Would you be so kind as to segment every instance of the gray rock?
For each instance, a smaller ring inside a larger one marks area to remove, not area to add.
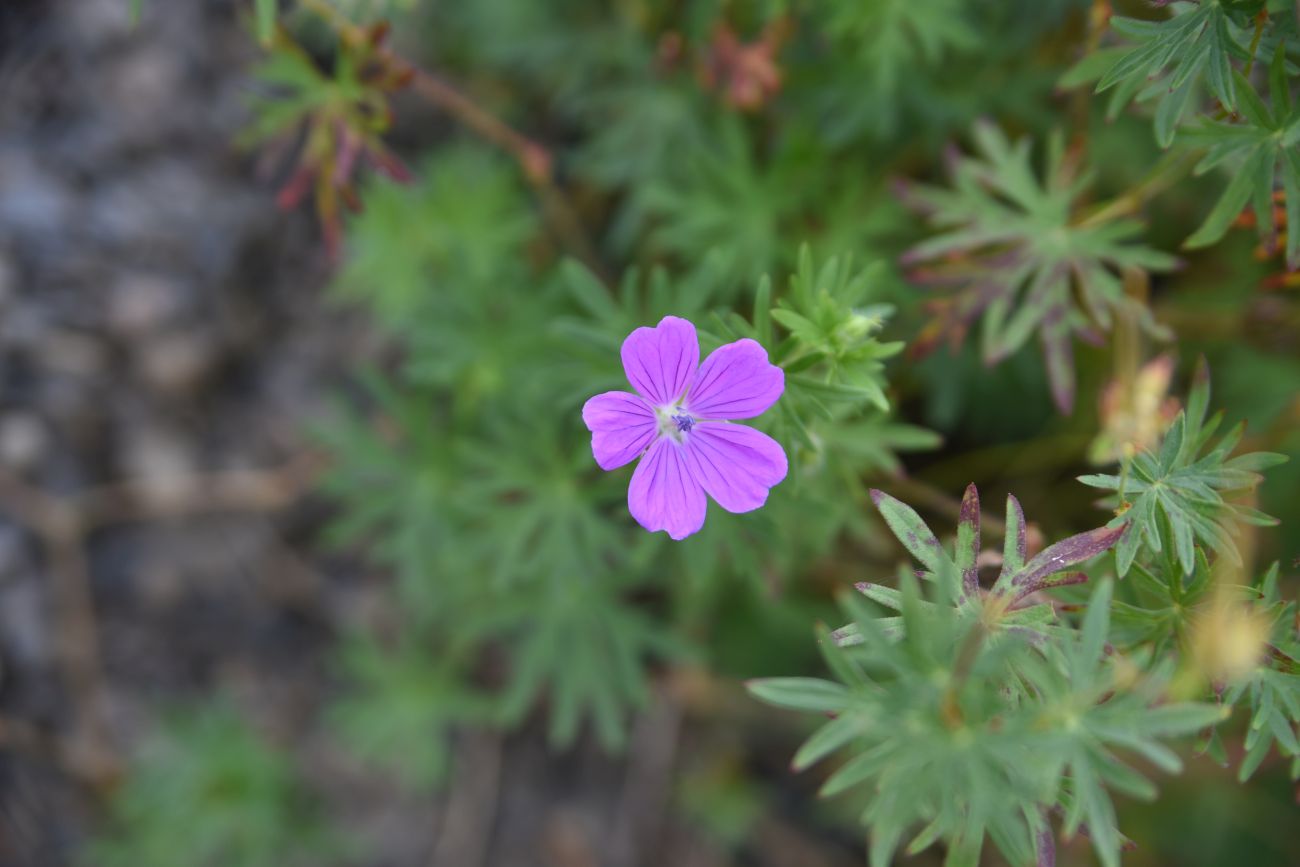
[[[0,464],[11,470],[26,471],[35,467],[47,454],[50,443],[49,431],[42,419],[34,413],[19,410],[0,415]]]

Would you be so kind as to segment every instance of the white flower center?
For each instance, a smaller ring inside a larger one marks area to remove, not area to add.
[[[680,404],[656,407],[656,415],[658,423],[658,435],[662,437],[666,436],[679,443],[684,441],[686,435],[698,421]]]

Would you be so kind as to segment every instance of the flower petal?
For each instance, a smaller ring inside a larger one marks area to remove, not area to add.
[[[595,395],[585,403],[582,411],[583,421],[592,434],[592,452],[598,465],[605,470],[612,470],[627,464],[646,450],[656,436],[657,422],[653,409],[641,398],[628,392],[613,391]]]
[[[628,493],[629,510],[638,523],[651,532],[666,530],[671,538],[679,540],[696,532],[704,525],[707,503],[704,492],[697,480],[688,469],[683,447],[667,438],[659,438],[652,446],[633,474]]]
[[[756,341],[746,338],[720,347],[708,356],[700,367],[687,395],[686,405],[694,416],[709,419],[744,419],[756,417],[765,411],[782,395],[784,388],[784,371],[769,362],[766,350]]]
[[[699,348],[695,328],[689,321],[668,315],[655,328],[641,327],[634,330],[624,341],[621,351],[622,362],[629,381],[641,396],[656,405],[666,405],[674,402],[684,394],[699,364]]]
[[[784,479],[788,470],[787,458],[781,445],[765,434],[748,426],[717,422],[702,422],[693,427],[683,450],[692,474],[715,501],[727,511],[735,513],[751,511],[765,504],[770,489]]]

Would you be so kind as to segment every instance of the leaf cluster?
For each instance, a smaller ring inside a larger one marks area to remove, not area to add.
[[[1156,788],[1120,756],[1127,751],[1170,773],[1182,764],[1166,741],[1205,732],[1204,749],[1223,757],[1219,725],[1239,703],[1249,710],[1240,779],[1248,779],[1274,746],[1300,771],[1295,728],[1300,721],[1300,649],[1293,604],[1280,600],[1276,565],[1257,588],[1225,585],[1209,555],[1235,556],[1222,527],[1242,516],[1214,492],[1259,482],[1253,471],[1276,462],[1274,455],[1230,457],[1236,435],[1207,449],[1220,419],[1207,422],[1208,377],[1201,373],[1187,406],[1154,454],[1139,455],[1163,470],[1144,486],[1162,523],[1156,527],[1135,504],[1109,526],[1073,536],[1029,556],[1024,512],[1009,496],[998,576],[984,586],[979,492],[967,488],[951,548],[938,538],[914,509],[878,490],[871,495],[889,529],[922,568],[900,571],[897,588],[862,582],[844,604],[853,622],[820,638],[835,681],[782,677],[753,682],[750,691],[768,703],[832,716],[799,751],[793,764],[800,770],[841,751],[850,755],[822,785],[826,796],[854,791],[865,804],[861,818],[871,828],[871,863],[885,865],[910,833],[909,854],[943,840],[949,864],[977,864],[987,837],[1013,864],[1053,862],[1053,817],[1060,816],[1063,836],[1086,833],[1104,864],[1117,864],[1122,841],[1111,792],[1150,800]],[[1117,572],[1131,577],[1117,588],[1110,577],[1084,599],[1070,589],[1089,578],[1076,567],[1091,561],[1094,574],[1109,564],[1100,556],[1115,548]],[[1164,545],[1137,545],[1147,532],[1164,534]],[[1180,545],[1188,547],[1192,564],[1184,569]],[[1064,612],[1087,607],[1081,623]]]
[[[319,808],[300,779],[287,753],[270,745],[227,705],[220,702],[199,711],[175,713],[138,756],[121,790],[115,794],[107,821],[110,831],[91,845],[86,863],[110,867],[161,867],[175,864],[179,852],[194,867],[298,865],[332,863],[331,859],[341,853],[339,837],[325,827]]]
[[[905,185],[905,201],[926,216],[939,233],[911,248],[903,257],[915,282],[948,290],[948,295],[933,303],[937,313],[922,346],[944,335],[959,343],[976,319],[980,321],[982,354],[987,364],[997,363],[1038,335],[1054,399],[1062,413],[1072,410],[1075,384],[1072,341],[1075,336],[1092,338],[1110,329],[1117,315],[1130,316],[1153,334],[1164,334],[1141,303],[1125,294],[1123,275],[1128,270],[1161,271],[1174,267],[1175,258],[1137,242],[1143,225],[1131,217],[1108,217],[1103,210],[1084,215],[1080,204],[1091,179],[1075,155],[1067,152],[1060,137],[1051,138],[1041,181],[1033,167],[1030,140],[1023,139],[1013,144],[998,127],[982,122],[973,131],[978,156],[956,156],[951,163],[951,188]]]
[[[899,589],[900,629],[892,629],[869,602],[846,598],[858,641],[847,647],[823,638],[822,646],[837,681],[797,678],[756,681],[749,688],[759,699],[787,708],[833,715],[796,754],[794,766],[802,769],[846,749],[853,756],[829,775],[821,790],[826,796],[856,790],[866,803],[861,819],[871,827],[870,863],[884,867],[902,844],[912,855],[941,840],[948,844],[945,865],[977,865],[987,838],[1012,864],[1051,863],[1054,851],[1051,817],[1059,813],[1067,837],[1085,830],[1104,865],[1118,865],[1120,846],[1111,792],[1150,799],[1155,787],[1122,757],[1135,755],[1170,773],[1182,766],[1165,742],[1217,722],[1222,712],[1211,704],[1160,702],[1163,682],[1153,677],[1137,686],[1124,684],[1106,650],[1111,583],[1102,582],[1078,631],[1054,632],[1048,640],[1031,640],[1013,631],[993,640],[975,606],[961,605],[938,584],[935,601],[927,603],[916,580],[904,573]]]
[[[1167,549],[1175,553],[1185,575],[1192,573],[1195,563],[1194,548],[1197,544],[1241,563],[1234,539],[1237,523],[1271,526],[1277,521],[1250,506],[1228,502],[1224,496],[1253,490],[1262,480],[1259,471],[1286,461],[1285,455],[1260,452],[1230,457],[1244,431],[1244,422],[1210,445],[1223,419],[1222,412],[1206,420],[1209,402],[1209,373],[1202,367],[1189,397],[1187,408],[1179,413],[1156,451],[1142,451],[1126,463],[1122,475],[1092,474],[1078,478],[1086,485],[1117,492],[1109,502],[1118,514],[1112,526],[1131,523],[1132,527],[1116,548],[1118,575],[1126,575],[1143,545],[1156,555]]]

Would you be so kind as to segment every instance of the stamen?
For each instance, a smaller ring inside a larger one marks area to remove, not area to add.
[[[684,414],[676,414],[671,417],[676,425],[679,432],[689,432],[696,421],[691,416]]]

